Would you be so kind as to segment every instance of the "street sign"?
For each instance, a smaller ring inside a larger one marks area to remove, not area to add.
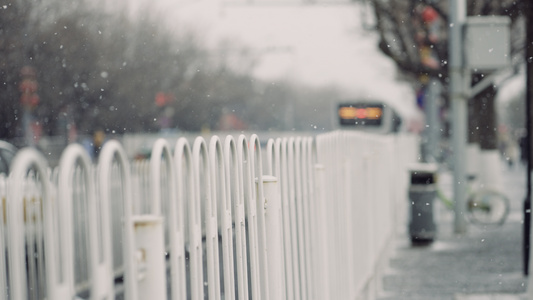
[[[475,17],[468,17],[465,26],[465,65],[468,69],[480,72],[487,71],[494,71],[509,66],[511,61],[510,52],[510,18],[505,16],[477,16]]]

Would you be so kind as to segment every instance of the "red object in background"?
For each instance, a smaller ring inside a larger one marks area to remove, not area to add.
[[[166,97],[165,93],[160,92],[156,94],[155,100],[155,104],[159,107],[161,107],[165,105],[166,103]]]
[[[37,106],[38,105],[40,101],[40,97],[36,94],[29,94],[25,93],[21,95],[20,100],[23,105],[29,107],[29,108],[33,108]]]
[[[29,66],[24,66],[20,72],[21,77],[21,81],[19,85],[19,90],[21,93],[20,99],[21,103],[26,107],[31,109],[36,107],[39,104],[40,100],[39,96],[37,94],[38,84],[36,78],[36,73],[34,68]]]
[[[431,23],[440,17],[437,11],[431,7],[429,6],[427,6],[423,9],[422,14],[422,19],[427,23]]]
[[[246,130],[247,126],[245,122],[243,121],[233,113],[225,113],[219,118],[218,130]]]
[[[34,93],[37,91],[38,85],[35,79],[27,78],[26,78],[22,80],[19,86],[19,88],[20,92],[25,93]]]
[[[29,106],[31,107],[35,107],[39,104],[40,100],[40,97],[36,94],[32,94],[29,98]]]
[[[161,107],[165,106],[165,105],[169,104],[174,101],[174,95],[169,93],[159,92],[158,92],[155,97],[155,102],[156,106]]]
[[[25,66],[21,68],[20,75],[23,78],[28,78],[26,77],[35,78],[36,76],[36,72],[34,68],[30,66]]]

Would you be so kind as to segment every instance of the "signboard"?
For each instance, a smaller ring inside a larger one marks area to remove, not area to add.
[[[347,126],[364,126],[377,127],[382,126],[383,120],[384,104],[362,103],[353,103],[351,104],[339,104],[338,114],[340,122],[340,125]]]
[[[465,26],[465,53],[466,65],[470,70],[487,71],[493,71],[510,65],[510,18],[505,16],[479,16],[477,17],[468,17]]]

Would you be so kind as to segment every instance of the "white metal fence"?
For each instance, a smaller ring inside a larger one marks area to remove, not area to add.
[[[269,139],[264,150],[257,135],[206,139],[198,136],[191,145],[183,137],[172,146],[161,138],[154,143],[149,161],[130,161],[123,147],[116,141],[109,141],[103,147],[97,165],[93,165],[83,148],[78,144],[69,145],[62,155],[57,169],[50,171],[44,157],[33,149],[23,149],[16,155],[8,178],[0,176],[0,249],[5,253],[0,265],[0,299],[156,299],[354,299],[362,296],[374,274],[376,264],[393,231],[397,212],[406,196],[406,163],[416,160],[416,146],[413,139],[400,136],[374,136],[358,132],[334,132],[317,136]]]

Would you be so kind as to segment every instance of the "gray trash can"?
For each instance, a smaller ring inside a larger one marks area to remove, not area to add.
[[[437,191],[436,187],[437,179],[437,166],[434,164],[417,164],[410,167],[409,208],[409,232],[412,244],[428,244],[434,241],[436,233],[436,225],[434,221],[434,201]]]

